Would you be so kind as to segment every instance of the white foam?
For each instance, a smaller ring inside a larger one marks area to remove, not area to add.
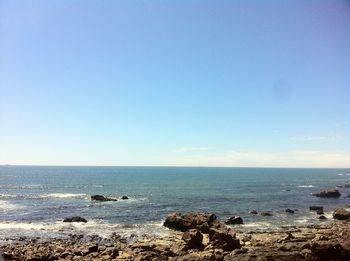
[[[296,187],[305,188],[311,188],[315,186],[312,185],[300,185]]]
[[[96,234],[103,237],[109,237],[114,232],[121,235],[128,236],[132,235],[141,236],[145,235],[166,236],[172,233],[162,225],[162,223],[151,222],[142,224],[114,224],[106,223],[100,220],[90,220],[86,223],[80,222],[72,222],[74,223],[62,222],[62,220],[51,223],[28,223],[6,222],[0,222],[0,231],[3,233],[16,234],[20,235],[23,233],[47,233],[49,234],[56,233],[62,234],[81,233],[85,235],[91,235]]]
[[[339,176],[340,176],[344,175],[341,173],[336,174]]]
[[[59,199],[76,198],[86,198],[88,197],[87,194],[81,193],[49,193],[51,194],[46,194],[39,197],[42,198],[52,198]]]
[[[266,222],[250,222],[252,223],[247,223],[242,225],[242,227],[247,228],[270,228],[274,226],[270,223]]]
[[[23,206],[22,206],[8,202],[9,201],[0,200],[0,210],[1,212],[9,210],[14,210],[23,208]]]
[[[0,222],[0,230],[10,229],[11,230],[15,229],[28,230],[41,230],[47,228],[47,225],[38,223],[25,223],[7,222]]]

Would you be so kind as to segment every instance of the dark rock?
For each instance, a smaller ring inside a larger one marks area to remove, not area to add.
[[[339,220],[350,220],[350,211],[348,211],[343,208],[337,208],[333,213],[333,218]]]
[[[318,210],[317,209],[316,214],[321,215],[325,214],[324,213],[324,211],[322,210]]]
[[[189,248],[194,248],[198,249],[203,247],[202,241],[203,239],[203,235],[196,229],[190,229],[183,233],[182,240],[184,240]]]
[[[98,245],[92,245],[94,246],[90,246],[88,249],[89,253],[96,252],[98,252]]]
[[[198,212],[190,213],[182,215],[181,213],[176,213],[176,212],[169,215],[168,215],[163,225],[171,229],[183,231],[183,232],[189,229],[197,229],[203,233],[207,233],[209,232],[209,228],[217,218],[214,213],[206,213]]]
[[[249,212],[251,213],[249,214],[254,214],[255,215],[259,213],[255,210],[253,210]]]
[[[261,212],[261,216],[273,216],[271,212]]]
[[[309,207],[310,211],[323,211],[323,206],[311,206]]]
[[[117,199],[110,198],[100,195],[92,195],[91,198],[91,200],[100,201],[117,201]]]
[[[293,214],[294,212],[294,210],[292,210],[288,208],[289,209],[284,210],[288,213]]]
[[[86,219],[79,216],[75,216],[73,217],[68,217],[63,220],[63,222],[82,222],[86,223],[87,221]]]
[[[215,248],[219,248],[225,251],[232,251],[241,247],[239,239],[236,239],[236,235],[234,231],[233,230],[229,228],[221,229],[214,228],[210,228],[209,233],[209,241],[211,245]]]
[[[321,220],[326,220],[327,218],[323,215],[322,215],[317,218]]]
[[[344,249],[342,245],[337,242],[329,241],[327,241],[323,243],[315,243],[311,246],[311,250],[312,256],[314,260],[350,260],[350,256],[349,252]]]
[[[128,196],[125,195],[120,198],[123,200],[129,199]]]
[[[329,190],[325,190],[318,193],[314,193],[313,195],[317,197],[334,198],[338,198],[341,196],[340,192],[336,189],[331,189]]]
[[[237,216],[233,216],[229,218],[225,223],[226,224],[230,224],[228,225],[235,224],[243,224],[243,219],[241,217]]]

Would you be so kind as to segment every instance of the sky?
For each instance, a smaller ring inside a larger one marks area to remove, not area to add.
[[[158,1],[22,0],[0,0],[0,164],[61,165],[184,166],[295,167],[350,167],[350,0],[242,1],[198,0]]]

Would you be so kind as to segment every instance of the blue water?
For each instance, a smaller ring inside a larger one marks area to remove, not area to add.
[[[60,167],[16,166],[0,166],[0,236],[34,235],[43,234],[51,236],[76,232],[100,234],[107,236],[112,233],[157,234],[168,233],[161,225],[167,215],[172,212],[206,211],[214,212],[222,221],[232,215],[240,215],[245,221],[244,229],[262,229],[284,225],[306,225],[319,222],[316,215],[308,210],[309,205],[323,205],[329,218],[332,210],[338,206],[346,206],[350,204],[350,198],[346,197],[350,193],[350,189],[339,188],[343,196],[338,199],[328,199],[313,197],[311,193],[343,184],[350,181],[350,169],[289,169],[267,168],[197,168],[163,167]],[[89,197],[94,194],[99,194],[119,198],[126,194],[130,199],[113,202],[92,202]],[[61,222],[64,217],[79,215],[90,221],[85,224],[69,224]],[[248,213],[253,209],[260,211],[272,211],[273,217],[254,216]],[[293,215],[285,213],[285,208],[298,209]]]

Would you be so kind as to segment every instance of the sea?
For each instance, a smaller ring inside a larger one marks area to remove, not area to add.
[[[64,237],[71,234],[98,235],[102,237],[108,237],[115,233],[127,237],[158,236],[168,235],[170,231],[162,225],[167,215],[173,212],[180,212],[184,213],[196,211],[213,212],[222,221],[233,215],[243,217],[244,225],[238,225],[236,229],[247,230],[265,230],[278,229],[285,226],[308,226],[328,222],[332,219],[332,211],[337,207],[350,207],[350,189],[342,186],[350,180],[350,169],[253,168],[182,167],[88,167],[36,166],[0,166],[0,239],[24,237]],[[342,196],[338,199],[314,197],[312,193],[338,186]],[[323,206],[328,221],[320,221],[315,213],[308,210],[311,205]],[[80,215],[89,221],[86,223],[64,223],[63,218]],[[96,194],[115,198],[119,201],[103,202],[92,201],[90,196]],[[250,210],[270,211],[272,216],[251,215]],[[284,211],[288,208],[296,211],[293,215]],[[129,196],[127,200],[120,199],[124,195]]]

